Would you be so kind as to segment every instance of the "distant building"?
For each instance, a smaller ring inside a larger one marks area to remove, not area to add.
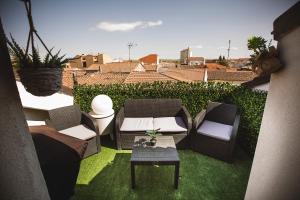
[[[250,58],[238,58],[236,59],[230,59],[229,58],[228,63],[230,67],[242,68],[246,67],[250,65]]]
[[[180,64],[184,64],[187,65],[190,57],[192,57],[192,53],[190,49],[191,48],[186,48],[188,49],[184,49],[180,51]]]
[[[158,65],[159,63],[159,56],[156,54],[150,54],[146,56],[139,59],[139,60],[142,64],[153,65]]]
[[[205,60],[204,57],[190,57],[188,63],[188,65],[204,65],[205,64]]]
[[[185,65],[205,65],[205,61],[204,57],[194,57],[192,56],[192,52],[190,48],[188,47],[189,48],[180,51],[180,64]]]
[[[112,62],[112,60],[109,55],[105,54],[99,54],[99,53],[96,55],[89,55],[91,54],[86,55],[82,54],[83,55],[77,55],[73,58],[69,59],[67,63],[66,64],[66,68],[87,68],[89,67],[93,64],[104,64]]]
[[[129,73],[133,71],[140,72],[144,72],[146,71],[142,64],[138,62],[112,62],[114,63],[98,64],[93,64],[89,67],[85,69],[87,73],[99,72],[100,73]]]

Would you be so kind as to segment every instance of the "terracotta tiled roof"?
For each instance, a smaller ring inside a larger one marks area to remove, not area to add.
[[[134,83],[149,82],[151,83],[157,81],[164,81],[162,82],[171,81],[176,81],[176,80],[161,74],[156,72],[131,72],[128,76],[124,82],[125,83]]]
[[[99,66],[101,70],[101,73],[129,73],[140,63],[134,62],[114,62],[116,63],[98,64],[94,64],[87,68],[86,67],[87,72],[89,70],[99,70]]]
[[[99,73],[92,73],[94,74],[90,74],[83,76],[81,76],[77,77],[78,84],[85,84],[90,85],[97,84],[101,84],[105,85],[108,84],[123,83],[126,78],[129,75],[125,73],[103,73],[105,74]]]
[[[94,63],[95,64],[91,64],[88,68],[84,69],[88,71],[90,70],[95,71],[99,71],[100,67],[100,64]]]
[[[251,80],[256,77],[256,74],[252,72],[241,72],[239,71],[235,72],[217,71],[208,71],[207,73],[208,77],[208,81],[237,81],[242,82]]]
[[[149,64],[144,64],[143,67],[144,67],[146,71],[156,71],[157,69],[157,65]]]
[[[164,72],[162,72],[162,74],[177,80],[179,81],[188,82],[192,82],[203,81],[204,79],[205,70],[203,69],[199,69],[200,68],[196,69],[170,69]]]
[[[81,75],[77,75],[77,80],[78,84],[88,84],[86,85],[100,84],[107,85],[105,84],[123,83],[126,78],[128,75],[128,73],[107,73],[103,74],[99,73],[93,73],[91,74]],[[70,93],[69,90],[72,90],[73,88],[73,75],[69,73],[65,73],[62,79],[62,84],[64,92],[65,91],[69,91],[67,92]]]
[[[144,63],[147,64],[157,64],[158,62],[158,55],[156,54],[150,54],[146,56],[139,59],[139,61]]]
[[[191,57],[190,56],[189,61],[204,61],[204,58],[202,57]]]
[[[228,67],[219,64],[217,63],[207,63],[205,64],[208,70],[224,70]]]
[[[71,74],[75,73],[77,76],[81,76],[86,74],[86,71],[84,69],[80,69],[73,68],[69,69],[64,69],[63,73],[63,77],[68,77],[66,76],[70,77],[74,76]]]

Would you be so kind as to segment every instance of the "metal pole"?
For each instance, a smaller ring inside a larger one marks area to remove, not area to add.
[[[229,45],[228,50],[227,61],[229,58],[230,50],[230,46],[231,40],[229,40]]]

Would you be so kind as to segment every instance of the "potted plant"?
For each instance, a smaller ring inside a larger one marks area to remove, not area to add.
[[[35,47],[32,48],[32,55],[27,55],[23,50],[17,43],[11,35],[11,41],[7,39],[8,44],[13,58],[15,62],[15,66],[17,67],[17,72],[19,75],[22,83],[27,91],[34,95],[39,96],[45,96],[53,94],[61,89],[61,85],[62,77],[62,65],[67,60],[62,58],[65,56],[59,56],[60,50],[55,55],[51,56],[51,49],[42,61],[39,53]]]
[[[157,141],[156,137],[159,135],[161,135],[157,132],[161,129],[157,129],[155,130],[150,130],[146,131],[146,133],[145,134],[149,136],[150,136],[151,140],[150,138],[150,144],[151,146],[155,146],[155,145]]]
[[[249,50],[251,50],[255,53],[249,56],[251,56],[250,60],[252,65],[252,70],[256,73],[262,76],[265,75],[270,74],[277,71],[282,68],[282,64],[280,62],[279,58],[279,54],[277,50],[274,46],[271,46],[271,40],[267,46],[267,40],[261,37],[254,36],[248,39],[248,43],[247,45]]]
[[[11,35],[11,41],[7,38],[7,42],[10,48],[9,48],[15,63],[18,68],[18,72],[20,79],[24,86],[27,91],[34,95],[39,96],[47,96],[59,91],[61,87],[62,65],[66,60],[62,60],[64,56],[59,56],[60,51],[53,56],[51,52],[52,49],[49,50],[38,34],[34,26],[32,18],[31,9],[31,0],[20,0],[23,1],[26,8],[27,15],[29,23],[29,32],[27,42],[26,49],[24,50],[19,46]],[[38,51],[34,45],[34,34],[37,38],[42,44],[47,51],[47,55],[45,57],[42,61]],[[28,53],[30,45],[31,47],[31,54]]]

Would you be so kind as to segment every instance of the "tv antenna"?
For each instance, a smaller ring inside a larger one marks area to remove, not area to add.
[[[129,63],[131,60],[131,48],[138,46],[137,45],[137,44],[133,42],[130,42],[126,45],[128,46],[129,54]]]
[[[229,59],[230,52],[230,48],[231,40],[229,40],[229,45],[227,51],[228,51],[227,60]]]

